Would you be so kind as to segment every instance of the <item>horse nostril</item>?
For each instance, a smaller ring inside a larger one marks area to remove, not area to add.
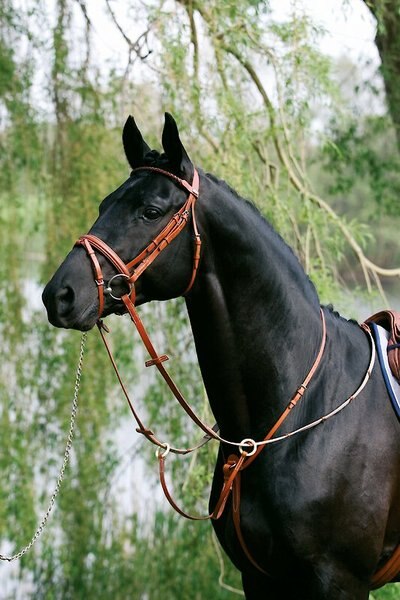
[[[73,290],[70,286],[66,286],[58,291],[56,295],[56,301],[58,306],[58,310],[60,314],[64,314],[71,309],[75,299],[75,294]]]

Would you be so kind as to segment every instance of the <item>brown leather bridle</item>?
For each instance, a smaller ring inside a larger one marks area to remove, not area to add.
[[[194,168],[192,184],[167,171],[152,166],[143,166],[133,170],[132,174],[141,171],[149,171],[161,174],[171,179],[181,187],[188,191],[189,195],[185,203],[160,232],[136,257],[127,263],[123,262],[113,249],[102,240],[96,236],[89,234],[80,237],[75,245],[84,247],[91,261],[97,287],[99,300],[98,317],[101,318],[104,308],[104,293],[108,293],[114,300],[123,300],[123,296],[117,297],[113,295],[112,284],[117,278],[123,278],[129,288],[129,296],[133,304],[135,303],[135,282],[169,244],[176,238],[186,225],[191,214],[194,237],[194,244],[193,265],[191,278],[183,294],[187,294],[191,289],[195,280],[201,255],[201,238],[197,226],[195,211],[195,203],[199,194],[199,178],[197,170]],[[109,281],[106,288],[100,264],[95,253],[94,249],[100,252],[118,271]]]

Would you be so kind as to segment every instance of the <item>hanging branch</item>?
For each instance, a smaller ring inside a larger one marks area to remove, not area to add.
[[[292,162],[282,146],[276,130],[276,126],[275,111],[266,91],[252,65],[246,60],[236,51],[229,47],[225,47],[226,52],[233,55],[247,72],[260,93],[267,109],[270,117],[273,138],[275,147],[279,157],[287,172],[290,180],[294,188],[325,212],[332,221],[338,226],[348,243],[355,253],[362,268],[366,284],[369,291],[371,291],[371,285],[369,271],[374,277],[377,282],[380,276],[393,277],[400,277],[400,268],[388,269],[379,266],[366,257],[362,249],[338,214],[332,208],[328,203],[319,196],[311,191],[295,172],[292,166]],[[298,164],[297,168],[302,175],[302,180],[306,179],[305,178]],[[379,281],[378,289],[381,291],[381,285]]]
[[[132,56],[134,55],[142,61],[146,60],[153,51],[149,48],[148,41],[148,36],[150,32],[151,28],[150,27],[144,32],[134,41],[128,36],[118,21],[114,12],[110,4],[110,0],[105,0],[107,7],[109,13],[115,25],[122,36],[128,45],[129,51],[129,65],[133,63]]]
[[[195,106],[194,117],[199,130],[200,135],[204,138],[216,154],[220,151],[218,143],[213,138],[205,129],[200,103],[200,91],[201,87],[200,82],[199,68],[200,64],[198,34],[196,24],[194,17],[193,6],[191,1],[187,6],[185,6],[189,21],[191,34],[191,43],[193,47],[193,78],[195,83],[196,89],[193,89],[192,95]]]
[[[197,82],[199,81],[199,47],[197,29],[194,17],[193,6],[191,2],[187,9],[188,14],[191,32],[191,43],[193,47],[193,68],[194,76]]]
[[[91,53],[90,34],[92,27],[92,23],[88,14],[87,8],[86,4],[84,0],[75,0],[78,4],[80,8],[84,18],[86,26],[86,54],[83,66],[83,70],[86,75],[90,64]]]
[[[295,172],[292,166],[292,162],[282,146],[277,131],[275,114],[275,110],[270,99],[255,70],[249,61],[243,58],[236,50],[230,47],[224,46],[224,50],[229,54],[233,55],[247,72],[261,95],[270,118],[273,140],[279,158],[286,170],[293,187],[302,195],[306,197],[326,213],[329,217],[339,228],[343,234],[346,240],[355,253],[363,270],[366,283],[369,290],[371,289],[369,271],[375,276],[385,276],[390,277],[395,276],[400,277],[400,268],[389,269],[380,267],[366,257],[362,249],[353,236],[346,225],[328,203],[309,189]],[[303,180],[306,179],[299,165],[296,165]]]

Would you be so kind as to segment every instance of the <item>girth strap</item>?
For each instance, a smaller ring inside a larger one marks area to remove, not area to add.
[[[232,512],[235,531],[242,549],[250,563],[258,570],[266,575],[269,575],[256,561],[251,553],[243,536],[240,519],[240,505],[241,483],[241,475],[240,469],[233,484],[232,495]],[[229,458],[232,460],[238,460],[237,456],[233,455]]]

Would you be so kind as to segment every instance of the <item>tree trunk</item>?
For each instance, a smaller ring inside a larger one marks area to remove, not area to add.
[[[380,56],[382,65],[381,69],[384,81],[387,99],[388,108],[395,127],[398,147],[400,152],[400,34],[400,0],[364,0],[366,5],[377,20],[377,30],[375,40]]]

